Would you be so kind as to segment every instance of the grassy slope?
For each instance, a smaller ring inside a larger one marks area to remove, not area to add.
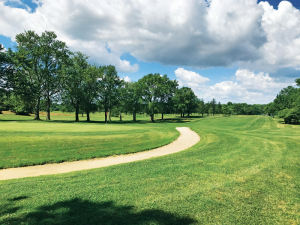
[[[283,125],[268,117],[242,116],[240,117],[210,117],[186,124],[201,135],[201,140],[197,145],[188,150],[172,155],[138,162],[97,169],[52,176],[45,176],[0,182],[0,223],[20,224],[22,222],[32,224],[184,224],[299,224],[300,220],[300,165],[299,161],[300,126]]]
[[[7,121],[1,121],[0,128],[0,168],[6,168],[24,166],[84,159],[137,152],[155,148],[165,145],[173,141],[179,136],[179,132],[174,129],[176,125],[156,124],[142,124],[144,125],[130,123],[122,124],[86,123],[74,123],[70,120],[74,118],[64,114],[57,116],[53,116],[54,121],[49,122],[41,121],[32,121],[32,117],[17,116],[13,115],[2,115],[0,119]],[[63,124],[56,121],[62,118],[66,119]],[[20,119],[16,121],[13,119]]]

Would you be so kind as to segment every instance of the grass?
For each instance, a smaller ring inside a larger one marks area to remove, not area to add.
[[[26,120],[24,121],[23,117],[9,114],[1,116],[6,120],[1,122],[0,131],[0,169],[7,168],[34,165],[38,165],[48,163],[55,163],[100,157],[138,152],[148,150],[168,144],[179,137],[179,132],[174,129],[174,125],[163,126],[162,124],[154,125],[147,123],[142,126],[135,124],[117,124],[115,123],[107,125],[103,123],[71,123],[70,114],[62,115],[62,117],[68,119],[64,123],[58,122],[55,119],[61,120],[61,115],[55,115],[54,120],[50,122]],[[21,120],[12,120],[14,119],[23,119]]]
[[[171,126],[188,126],[201,136],[201,141],[196,145],[188,150],[167,156],[109,167],[57,175],[4,181],[0,181],[0,224],[158,224],[300,224],[300,155],[299,151],[300,137],[300,126],[286,125],[275,119],[269,117],[247,116],[232,116],[230,117],[211,117],[196,119],[192,122],[183,124],[160,124],[166,127]],[[136,126],[145,127],[144,123]],[[150,125],[154,128],[158,124]]]

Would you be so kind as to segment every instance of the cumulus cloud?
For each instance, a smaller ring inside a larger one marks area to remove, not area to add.
[[[207,101],[209,101],[214,98],[223,103],[230,101],[238,102],[255,103],[259,103],[264,104],[273,101],[277,93],[283,88],[288,86],[292,84],[291,80],[288,82],[282,82],[278,79],[270,77],[269,73],[258,73],[256,74],[252,71],[245,69],[243,70],[237,70],[233,79],[229,81],[223,81],[210,86],[205,84],[205,82],[200,83],[194,82],[184,82],[180,77],[179,79],[181,83],[187,85],[185,86],[191,87],[198,96],[198,97],[203,98]]]
[[[193,66],[197,68],[238,65],[244,68],[272,73],[281,68],[300,68],[300,12],[287,1],[281,1],[277,11],[265,1],[257,4],[257,0],[188,0],[160,0],[156,1],[146,0],[142,1],[124,0],[63,0],[40,0],[34,14],[22,9],[5,6],[6,1],[0,0],[0,34],[14,39],[15,35],[26,30],[34,30],[40,33],[45,30],[54,30],[60,39],[66,42],[71,49],[76,51],[80,50],[91,56],[94,61],[103,64],[113,64],[122,72],[133,72],[139,69],[138,65],[131,65],[128,61],[119,59],[124,52],[128,52],[139,60],[144,61],[158,62],[165,65]]]
[[[261,59],[251,62],[246,62],[241,63],[241,66],[261,71],[276,73],[277,70],[284,68],[299,68],[300,62],[300,11],[292,6],[290,2],[286,1],[282,1],[279,5],[277,10],[272,7],[268,2],[260,2],[259,5],[263,10],[261,25],[264,31],[268,41],[260,48]]]
[[[177,78],[180,86],[187,86],[195,88],[199,87],[199,86],[204,84],[209,81],[209,79],[205,77],[202,76],[194,71],[186,70],[183,68],[178,68],[178,69],[174,71]]]

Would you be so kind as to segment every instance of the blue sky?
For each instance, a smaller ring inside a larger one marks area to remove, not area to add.
[[[60,39],[66,42],[72,51],[81,51],[90,56],[89,62],[99,64],[112,64],[116,66],[120,76],[132,81],[136,81],[146,74],[153,73],[167,74],[171,79],[178,79],[180,86],[190,86],[199,97],[208,101],[214,98],[223,103],[228,101],[253,103],[267,103],[272,101],[281,88],[294,84],[294,79],[299,77],[300,57],[296,47],[300,47],[300,31],[295,27],[300,27],[296,21],[300,20],[300,0],[285,1],[273,0],[258,2],[244,0],[237,4],[234,0],[211,0],[209,8],[204,1],[199,5],[196,0],[188,4],[181,0],[160,2],[156,5],[147,0],[143,5],[126,5],[127,1],[114,1],[114,4],[107,4],[106,0],[100,1],[83,1],[80,5],[71,0],[58,3],[48,0],[33,1],[29,0],[0,0],[4,7],[0,8],[0,25],[0,41],[6,48],[13,47],[15,34],[28,30],[34,30],[39,33],[45,30],[54,30]],[[138,7],[143,7],[143,13],[139,12]]]

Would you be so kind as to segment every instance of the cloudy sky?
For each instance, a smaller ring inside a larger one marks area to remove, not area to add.
[[[77,0],[0,0],[0,41],[6,48],[14,46],[16,34],[29,30],[33,30],[40,34],[44,30],[55,31],[59,40],[65,41],[72,51],[81,51],[90,56],[90,62],[102,65],[111,64],[116,66],[120,76],[127,80],[136,81],[148,73],[155,73],[166,74],[172,79],[177,79],[180,85],[191,87],[199,97],[208,101],[214,98],[223,103],[231,102],[262,103],[270,103],[282,88],[294,84],[294,79],[300,76],[300,0],[285,1],[275,0],[262,1],[252,0]]]

